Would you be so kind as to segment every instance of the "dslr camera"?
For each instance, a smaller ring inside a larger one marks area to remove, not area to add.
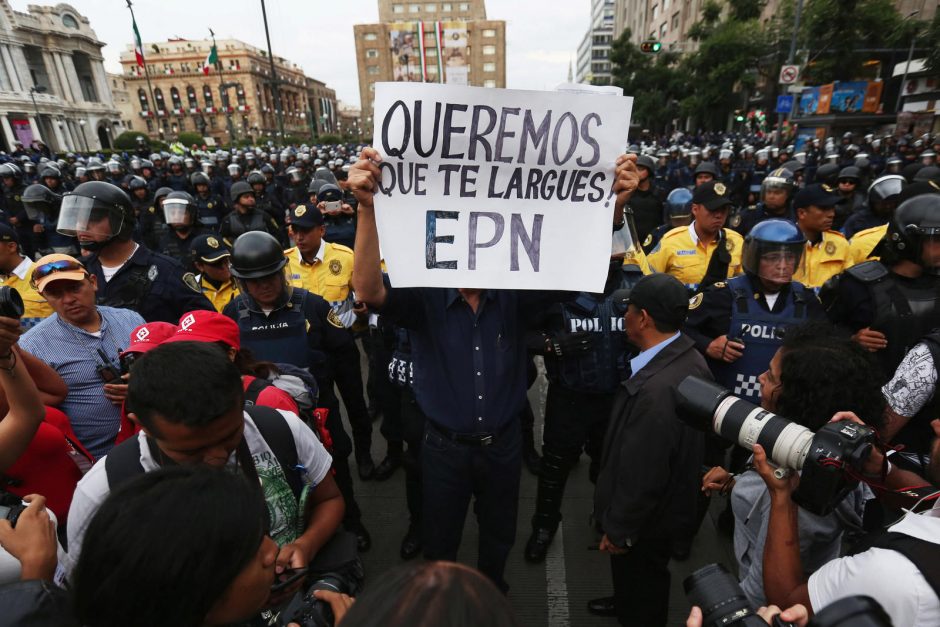
[[[8,286],[2,286],[0,289],[0,316],[5,317],[19,319],[23,316],[25,309],[22,297],[16,289]]]
[[[10,522],[11,527],[15,528],[17,523],[18,519],[27,506],[25,502],[20,497],[0,489],[0,518]]]
[[[751,451],[755,444],[760,444],[774,463],[781,467],[801,472],[800,484],[792,496],[795,502],[808,511],[821,516],[828,514],[859,482],[851,475],[860,473],[875,441],[875,433],[871,428],[852,422],[827,423],[817,433],[732,395],[728,390],[710,381],[690,375],[678,385],[679,400],[684,419],[693,427],[714,432],[723,438],[734,442]],[[845,469],[852,469],[854,473],[847,473]]]

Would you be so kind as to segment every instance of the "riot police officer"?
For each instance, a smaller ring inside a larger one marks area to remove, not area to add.
[[[681,188],[670,191],[665,203],[665,210],[667,222],[655,228],[642,242],[643,251],[648,255],[652,251],[667,232],[675,228],[690,225],[692,218],[692,193],[687,189]]]
[[[869,186],[866,206],[849,217],[843,226],[843,231],[846,237],[850,238],[860,231],[887,223],[899,203],[900,195],[907,183],[903,176],[897,175],[885,175],[877,179]]]
[[[591,458],[590,479],[595,481],[600,465],[603,439],[612,407],[614,393],[622,380],[627,378],[626,365],[627,342],[623,324],[629,290],[644,274],[638,265],[624,265],[623,253],[612,255],[604,290],[601,294],[582,292],[573,300],[552,305],[535,327],[542,331],[529,335],[530,351],[544,356],[549,385],[546,403],[541,464],[535,513],[532,520],[532,531],[523,554],[528,562],[542,562],[561,519],[560,508],[565,486],[570,470],[584,449]]]
[[[256,210],[260,210],[274,218],[279,226],[283,226],[285,222],[285,212],[279,200],[267,191],[267,183],[264,175],[259,171],[251,171],[247,178],[247,182],[254,191],[256,199]]]
[[[630,200],[629,205],[632,210],[638,241],[644,242],[653,230],[663,224],[663,205],[653,184],[654,180],[655,164],[652,158],[646,155],[639,155],[637,159],[637,169],[640,177],[639,184]]]
[[[23,172],[15,163],[10,162],[0,165],[0,181],[2,181],[2,192],[3,210],[10,225],[14,227],[24,254],[32,258],[35,252],[33,244],[32,231],[33,223],[26,214],[21,200],[25,187],[22,182]]]
[[[836,207],[836,213],[832,229],[841,230],[847,219],[855,213],[863,208],[865,204],[865,196],[858,190],[861,180],[861,172],[859,168],[854,166],[844,167],[839,173],[837,180],[837,190],[842,199]],[[854,233],[846,233],[846,237],[851,238]]]
[[[196,171],[190,175],[190,182],[194,190],[194,200],[196,205],[198,221],[207,229],[217,232],[222,218],[227,212],[222,197],[212,191],[212,185],[210,179],[205,173]]]
[[[882,243],[880,260],[866,262],[853,266],[828,282],[821,292],[821,300],[831,321],[852,333],[852,339],[875,354],[886,377],[892,374],[905,354],[918,340],[940,324],[940,279],[940,258],[934,233],[940,228],[940,194],[924,194],[904,201],[896,210],[888,225],[887,234]]]
[[[268,233],[249,231],[236,239],[231,256],[231,273],[235,277],[241,293],[223,309],[223,314],[233,319],[239,326],[242,347],[249,349],[258,360],[288,363],[296,367],[308,369],[316,378],[320,392],[320,404],[330,409],[326,423],[333,440],[333,463],[336,481],[346,501],[344,526],[357,535],[360,550],[367,550],[371,543],[371,538],[361,522],[361,513],[354,497],[352,482],[347,459],[352,449],[350,439],[343,427],[338,402],[333,392],[333,375],[330,360],[349,348],[353,339],[328,303],[321,297],[302,288],[292,287],[285,271],[288,262],[277,239]]]
[[[280,230],[275,220],[269,215],[255,209],[256,198],[250,185],[244,181],[237,181],[231,185],[230,196],[234,209],[221,222],[219,231],[224,240],[230,245],[243,233],[253,231],[260,231],[268,233],[276,237],[280,236]]]
[[[58,233],[56,229],[62,197],[41,184],[34,184],[25,189],[22,198],[23,207],[29,216],[41,227],[44,238],[44,250],[50,251],[46,254],[56,253],[74,255],[78,254],[78,244],[76,239]]]
[[[196,237],[203,234],[205,230],[198,221],[195,201],[189,193],[182,191],[176,191],[167,195],[163,202],[163,211],[168,230],[159,240],[158,249],[160,253],[177,260],[189,272],[196,272],[190,253],[190,248]]]
[[[766,219],[786,219],[795,223],[796,217],[791,208],[791,203],[796,185],[793,173],[789,169],[781,167],[774,170],[767,174],[761,183],[760,192],[760,201],[739,211],[729,218],[729,225],[742,235],[746,235],[755,225]]]
[[[186,312],[198,309],[213,310],[212,304],[201,294],[192,274],[186,274],[178,262],[136,243],[132,238],[135,222],[134,212],[128,195],[118,187],[102,181],[88,181],[63,197],[57,228],[61,234],[78,237],[79,246],[87,254],[82,260],[88,272],[97,276],[98,304],[135,310],[147,321],[175,322]]]

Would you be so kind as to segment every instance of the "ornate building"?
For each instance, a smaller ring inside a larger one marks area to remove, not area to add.
[[[98,40],[87,19],[70,5],[41,6],[29,5],[28,13],[14,12],[7,0],[0,0],[0,132],[0,149],[10,151],[16,140],[27,146],[34,140],[42,141],[55,151],[84,151],[110,148],[113,137],[123,131],[103,66],[101,50],[105,44]]]

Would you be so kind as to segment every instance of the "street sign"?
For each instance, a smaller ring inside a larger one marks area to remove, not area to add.
[[[799,65],[782,65],[779,76],[779,83],[786,85],[794,83],[798,80],[799,74]]]
[[[787,114],[792,112],[794,99],[794,95],[779,95],[777,99],[775,112],[779,114]]]

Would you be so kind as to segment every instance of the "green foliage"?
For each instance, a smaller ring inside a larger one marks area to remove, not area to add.
[[[630,42],[630,32],[628,28],[617,40],[612,43],[610,58],[612,65],[612,83],[623,88],[625,94],[634,97],[632,117],[644,127],[661,131],[678,115],[678,100],[685,92],[686,84],[677,67],[678,54],[671,52],[661,51],[655,55],[643,54],[639,48]]]
[[[940,12],[935,17],[919,40],[918,47],[924,46],[929,49],[926,58],[926,65],[928,69],[935,73],[940,71]]]
[[[334,134],[321,134],[317,139],[317,144],[337,144],[342,142],[342,138],[338,135]]]
[[[205,143],[204,137],[199,133],[195,132],[183,131],[178,134],[177,140],[188,149],[194,144],[201,146]]]
[[[134,150],[138,147],[137,137],[143,137],[148,146],[153,146],[153,143],[146,134],[138,131],[126,131],[118,135],[114,140],[114,148],[121,150]]]

